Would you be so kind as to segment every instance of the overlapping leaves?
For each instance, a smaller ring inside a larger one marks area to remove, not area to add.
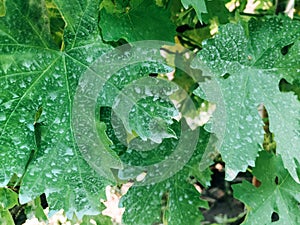
[[[84,214],[98,214],[100,209],[100,198],[104,198],[104,189],[109,182],[100,175],[113,176],[110,172],[109,167],[119,168],[120,163],[112,151],[99,158],[100,168],[97,172],[88,165],[78,150],[73,131],[71,115],[74,94],[80,77],[98,57],[111,49],[110,45],[103,43],[100,32],[106,41],[131,41],[148,39],[173,40],[175,28],[170,22],[168,9],[155,5],[154,1],[108,1],[74,0],[68,2],[59,0],[33,1],[14,0],[0,2],[0,145],[0,185],[5,187],[14,174],[21,178],[20,201],[26,203],[45,191],[51,209],[56,210],[63,208],[70,217],[75,211],[80,218]],[[258,217],[269,221],[272,211],[278,213],[281,221],[291,221],[295,224],[299,223],[297,203],[300,199],[296,191],[298,178],[300,136],[299,132],[300,104],[292,92],[284,93],[279,91],[279,83],[282,78],[292,83],[299,78],[300,52],[300,23],[284,18],[277,17],[261,21],[252,20],[247,28],[232,23],[220,28],[220,34],[204,43],[199,55],[200,63],[194,62],[197,67],[204,62],[212,73],[212,79],[200,84],[200,88],[195,93],[218,105],[212,121],[212,131],[217,135],[222,156],[226,164],[227,179],[233,179],[239,171],[244,171],[249,165],[253,166],[263,139],[262,121],[257,110],[258,105],[264,105],[269,114],[270,130],[274,133],[279,156],[270,156],[265,153],[261,154],[253,173],[262,181],[262,185],[258,190],[246,183],[235,187],[236,196],[250,207],[249,218]],[[184,169],[167,180],[154,184],[143,186],[134,186],[123,199],[122,203],[127,210],[123,220],[130,224],[151,224],[155,222],[166,222],[170,224],[193,224],[203,217],[197,209],[208,205],[199,198],[198,193],[188,179],[191,175],[203,184],[209,184],[209,172],[203,173],[199,171],[199,165],[207,140],[200,136],[200,143],[193,157]],[[116,152],[127,162],[142,161],[146,158],[147,163],[154,163],[168,156],[171,147],[177,143],[171,130],[167,140],[154,139],[164,147],[154,154],[135,152],[123,146],[114,145]],[[150,111],[132,113],[131,124],[135,131],[143,138],[154,137],[134,119],[139,116],[142,121],[146,112],[153,117],[167,119],[174,116],[175,110],[165,111],[163,116],[157,112],[151,114],[151,107]],[[8,221],[12,221],[7,210],[17,203],[17,195],[8,189],[0,188],[0,197],[6,195],[7,198],[1,198],[0,215]],[[203,1],[182,1],[185,7],[192,5],[197,12],[200,20],[207,7]],[[98,123],[99,137],[103,139],[106,151],[112,144],[105,134],[106,125]],[[211,94],[210,84],[212,80],[216,82],[222,97]],[[263,198],[267,195],[271,196],[259,205],[248,196],[255,196],[254,200]],[[33,118],[42,105],[43,110],[38,121]],[[145,214],[133,213],[137,208],[148,212]],[[141,100],[140,105],[150,102],[147,98]],[[135,136],[127,139],[133,146]],[[169,128],[172,124],[172,120],[162,127]],[[259,170],[266,161],[266,170]],[[118,86],[112,81],[107,81],[113,86]],[[267,209],[270,214],[260,214]],[[111,102],[102,106],[113,106]],[[288,215],[285,211],[290,211],[293,215]]]
[[[176,174],[168,179],[161,182],[142,186],[132,186],[121,200],[121,206],[127,208],[123,217],[123,222],[126,224],[153,224],[157,223],[178,224],[197,224],[203,217],[198,208],[208,208],[207,202],[206,202],[200,198],[200,193],[195,188],[190,178],[194,177],[205,186],[210,182],[210,170],[199,172],[199,163],[208,142],[209,134],[201,129],[198,144],[193,156],[185,167]],[[133,211],[144,212],[142,213],[136,213]]]
[[[112,49],[110,45],[104,44],[100,36],[99,23],[99,13],[100,1],[76,0],[71,1],[47,1],[14,1],[6,2],[5,9],[5,16],[0,18],[0,55],[1,69],[0,83],[1,87],[0,100],[0,161],[1,165],[0,178],[1,186],[6,186],[13,174],[21,178],[20,201],[24,203],[45,192],[51,209],[56,210],[63,208],[70,217],[75,211],[80,218],[84,214],[94,214],[99,212],[100,197],[104,199],[104,189],[109,182],[101,176],[113,177],[109,168],[120,168],[120,163],[112,151],[99,157],[99,170],[95,171],[86,163],[77,146],[73,131],[71,114],[73,101],[79,78],[97,58]],[[171,40],[175,30],[165,10],[157,6],[151,1],[143,1],[142,6],[146,5],[148,10],[139,6],[141,2],[131,3],[133,16],[140,16],[145,19],[144,11],[151,14],[157,12],[158,20],[163,19],[165,27],[148,17],[147,36],[141,36],[139,29],[143,30],[144,26],[137,25],[134,29],[138,29],[124,37],[129,40],[143,39],[147,38],[152,39]],[[104,138],[105,142],[102,150],[108,150],[110,142],[104,134],[106,128],[100,124],[98,128],[99,136]],[[118,30],[113,26],[103,28],[103,37]],[[100,27],[109,22],[105,16],[101,16]],[[42,106],[42,111],[39,120],[35,120],[35,115]],[[157,37],[157,24],[161,30],[161,36]],[[62,200],[62,191],[65,197]],[[104,7],[101,12],[108,9]]]

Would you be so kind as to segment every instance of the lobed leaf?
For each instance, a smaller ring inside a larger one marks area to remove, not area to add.
[[[279,83],[282,78],[292,80],[299,75],[299,53],[300,23],[287,18],[275,17],[260,21],[251,20],[247,31],[241,25],[229,24],[221,27],[218,36],[203,43],[203,50],[198,53],[198,61],[193,62],[195,67],[201,67],[204,62],[209,68],[213,79],[201,84],[195,93],[218,105],[211,122],[213,124],[211,132],[215,132],[219,140],[221,155],[226,164],[226,178],[231,180],[241,171],[245,171],[248,166],[254,166],[254,162],[260,149],[259,145],[263,142],[263,124],[257,110],[258,106],[263,104],[269,113],[270,131],[274,133],[277,146],[277,151],[282,157],[284,165],[298,183],[299,178],[296,172],[297,164],[300,160],[298,151],[300,144],[299,125],[300,111],[300,104],[295,95],[291,93],[284,93],[279,91]],[[283,53],[281,49],[291,45],[288,52]],[[293,61],[289,60],[293,57]]]
[[[199,162],[202,157],[208,141],[209,135],[203,129],[200,133],[199,142],[191,160],[177,173],[171,177],[161,182],[144,185],[139,184],[132,186],[129,190],[121,199],[120,206],[127,208],[123,216],[123,222],[126,224],[154,224],[158,223],[177,224],[197,224],[203,217],[198,207],[207,208],[208,206],[207,202],[199,198],[200,194],[195,188],[192,183],[191,177],[195,177],[199,181],[205,186],[209,185],[211,172],[207,169],[206,171],[199,171]],[[146,180],[148,175],[146,175]]]
[[[256,162],[256,167],[253,169],[253,173],[262,184],[258,188],[246,181],[240,184],[233,185],[234,195],[235,197],[246,204],[248,211],[246,218],[243,224],[299,224],[300,220],[299,207],[300,198],[299,191],[299,186],[284,167],[283,162],[280,156],[263,151],[260,154]],[[276,213],[279,217],[278,221],[272,222],[272,214]]]
[[[99,1],[81,0],[74,0],[67,2],[58,0],[52,2],[54,8],[58,9],[66,25],[63,32],[64,36],[62,47],[58,46],[57,37],[51,33],[51,26],[48,9],[44,1],[6,1],[6,15],[0,18],[0,62],[0,84],[1,88],[0,99],[0,162],[1,166],[0,177],[0,186],[5,186],[15,172],[20,178],[24,174],[20,191],[20,203],[26,203],[45,192],[52,211],[64,208],[69,217],[76,212],[79,217],[85,214],[97,214],[100,197],[105,198],[104,188],[109,182],[102,176],[111,174],[109,168],[120,166],[114,155],[110,152],[99,157],[100,168],[97,172],[89,166],[81,154],[76,143],[73,131],[71,114],[74,94],[80,77],[93,61],[111,48],[102,42],[98,28],[98,13]],[[35,115],[41,105],[44,109],[40,117],[41,127],[41,134],[40,147],[36,145],[35,124]],[[32,150],[38,151],[34,158],[30,159]],[[101,146],[106,153],[105,147]]]

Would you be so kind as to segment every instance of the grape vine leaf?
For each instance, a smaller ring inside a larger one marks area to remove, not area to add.
[[[18,194],[11,190],[7,188],[0,188],[0,223],[2,224],[13,225],[14,223],[13,219],[9,211],[9,209],[10,209],[16,205],[18,205]]]
[[[166,181],[152,185],[137,187],[131,187],[124,197],[122,197],[120,206],[127,208],[123,216],[123,222],[126,224],[143,224],[147,225],[158,223],[162,220],[168,221],[168,224],[195,224],[203,218],[198,207],[207,208],[208,206],[206,201],[200,199],[200,195],[193,185],[187,182],[187,174],[182,173],[182,171]],[[162,210],[165,218],[160,218],[161,212]]]
[[[217,108],[211,121],[214,125],[211,131],[216,134],[219,139],[221,155],[226,164],[226,178],[231,181],[239,171],[245,171],[248,165],[254,166],[254,162],[263,139],[262,121],[258,113],[257,108],[260,104],[264,105],[269,115],[270,131],[275,134],[275,140],[277,144],[277,151],[282,157],[284,165],[298,183],[299,178],[296,172],[297,164],[300,160],[298,151],[300,144],[299,124],[300,112],[300,104],[296,97],[293,93],[284,93],[279,91],[279,83],[282,78],[292,81],[294,77],[299,76],[299,51],[300,23],[283,17],[274,17],[262,21],[250,20],[248,28],[244,28],[240,25],[234,24],[229,24],[220,27],[219,34],[203,43],[203,50],[199,51],[198,58],[193,63],[193,67],[200,67],[204,63],[209,67],[212,80],[202,83],[194,93],[205,98],[205,92],[207,100],[217,103]],[[288,51],[284,52],[285,46],[290,46]],[[292,56],[294,60],[290,61]],[[214,93],[218,92],[219,96]]]
[[[284,167],[281,157],[264,151],[259,154],[256,162],[256,166],[253,170],[253,175],[262,183],[258,188],[247,181],[244,181],[240,184],[233,185],[234,196],[247,205],[248,212],[246,219],[243,224],[285,224],[299,224],[300,222],[299,204],[300,200],[299,190],[300,186],[291,176],[288,171]],[[278,214],[279,218],[276,222],[271,222],[272,215],[274,212]]]
[[[182,4],[186,10],[189,6],[192,6],[195,10],[198,18],[201,23],[203,21],[202,18],[201,14],[203,13],[207,13],[207,10],[205,0],[181,0]]]
[[[175,34],[175,26],[170,19],[171,14],[168,10],[157,6],[153,0],[138,0],[128,1],[128,5],[124,5],[124,2],[105,0],[101,3],[100,20],[100,26],[102,30],[103,39],[106,41],[117,41],[122,38],[129,42],[144,40],[156,40],[173,41]]]
[[[24,174],[19,196],[21,204],[27,202],[45,192],[52,211],[64,208],[70,218],[75,212],[79,218],[84,214],[94,214],[98,213],[99,198],[105,198],[104,187],[110,182],[99,174],[109,174],[109,168],[120,166],[114,155],[108,154],[99,159],[100,166],[97,172],[89,166],[81,154],[76,144],[71,121],[72,100],[74,96],[79,78],[94,60],[111,48],[102,42],[99,32],[98,25],[99,1],[83,0],[74,0],[67,2],[58,0],[52,2],[61,14],[61,18],[65,21],[63,46],[59,46],[52,34],[47,6],[44,1],[6,1],[6,15],[0,18],[0,66],[0,84],[1,88],[0,99],[0,162],[1,166],[0,175],[0,185],[5,187],[14,173],[20,177]],[[32,151],[37,149],[35,133],[34,118],[36,112],[40,106],[43,106],[43,111],[40,117],[41,126],[41,144],[34,159],[30,162],[26,172],[25,168]]]
[[[203,172],[199,172],[199,163],[208,142],[209,134],[202,129],[201,128],[198,145],[188,164],[172,177],[160,182],[142,186],[138,185],[133,185],[125,195],[121,198],[120,207],[125,207],[125,211],[122,219],[125,224],[146,224],[166,223],[171,225],[184,224],[197,224],[203,217],[198,207],[204,208],[208,207],[208,203],[200,198],[200,193],[195,188],[192,183],[191,177],[194,177],[205,186],[209,185],[211,172],[209,172],[209,169]]]

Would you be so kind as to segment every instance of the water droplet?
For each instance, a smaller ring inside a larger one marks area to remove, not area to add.
[[[135,90],[137,94],[140,94],[141,93],[141,89],[138,87],[136,87]]]
[[[65,154],[65,155],[69,155],[70,156],[74,155],[73,150],[71,148],[67,148]]]
[[[251,120],[252,122],[253,118],[251,115],[247,115],[246,120],[250,122]]]
[[[60,122],[60,118],[56,117],[53,123],[58,124],[60,124],[61,120]]]
[[[250,137],[246,137],[245,140],[250,143],[252,143],[252,139]]]
[[[52,178],[52,175],[50,173],[46,173],[45,176],[49,178]]]
[[[21,64],[24,66],[28,69],[29,69],[32,63],[30,62],[26,62],[26,61]]]
[[[87,57],[86,61],[89,63],[91,63],[93,59],[92,55],[91,57],[90,55],[89,57]]]
[[[4,112],[1,112],[0,115],[0,121],[5,121],[6,120],[6,116]]]

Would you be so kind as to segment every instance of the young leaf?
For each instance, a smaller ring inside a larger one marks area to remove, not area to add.
[[[226,164],[226,178],[232,180],[239,171],[245,171],[248,165],[254,166],[254,162],[259,149],[258,144],[263,142],[263,124],[256,108],[262,103],[266,108],[269,115],[270,131],[275,134],[275,140],[277,144],[277,151],[282,157],[284,165],[295,180],[299,182],[296,170],[296,161],[300,161],[297,151],[300,145],[299,125],[300,109],[300,104],[295,95],[291,93],[284,93],[279,91],[279,81],[283,78],[291,80],[299,73],[299,59],[298,54],[299,50],[300,23],[286,18],[277,17],[258,22],[251,20],[247,31],[240,25],[228,24],[220,28],[219,34],[214,38],[203,43],[203,49],[198,56],[198,62],[194,61],[194,66],[199,67],[204,63],[208,65],[213,79],[204,83],[200,83],[200,87],[194,93],[203,97],[203,89],[207,99],[217,104],[217,109],[214,113],[212,121],[213,126],[211,131],[215,133],[219,139],[221,155]],[[282,48],[291,43],[295,43],[286,54],[282,55]],[[293,62],[289,61],[290,57],[295,57]]]
[[[72,126],[71,114],[73,99],[79,78],[92,62],[109,49],[111,48],[102,42],[99,32],[97,23],[99,2],[87,0],[74,0],[67,2],[59,0],[53,1],[66,23],[64,31],[64,48],[58,47],[55,36],[51,32],[47,8],[43,1],[6,1],[6,15],[0,18],[0,36],[1,48],[0,84],[1,88],[0,101],[0,139],[1,153],[0,162],[1,166],[0,177],[0,186],[5,186],[15,172],[19,177],[23,174],[32,151],[39,147],[36,157],[29,165],[20,189],[20,203],[28,202],[42,193],[46,193],[51,210],[57,210],[64,208],[67,215],[71,217],[73,213],[77,212],[79,217],[86,213],[93,214],[99,213],[97,207],[100,203],[100,197],[104,198],[104,188],[109,182],[99,174],[113,176],[110,171],[111,167],[119,167],[119,161],[109,153],[101,155],[99,162],[100,167],[98,173],[90,167],[82,156],[76,144]],[[41,105],[44,112],[39,116],[42,122],[41,131],[40,147],[36,145],[34,127],[35,113]]]
[[[299,192],[300,185],[296,183],[289,173],[284,167],[281,157],[265,151],[260,153],[260,154],[256,162],[256,166],[253,170],[253,175],[261,182],[261,186],[256,187],[247,181],[244,181],[240,184],[233,185],[234,195],[235,197],[246,204],[248,210],[248,214],[244,223],[243,224],[249,224],[253,225],[258,224],[299,224],[300,221],[299,206],[300,199]],[[272,213],[277,213],[279,220],[275,222],[271,223]]]

